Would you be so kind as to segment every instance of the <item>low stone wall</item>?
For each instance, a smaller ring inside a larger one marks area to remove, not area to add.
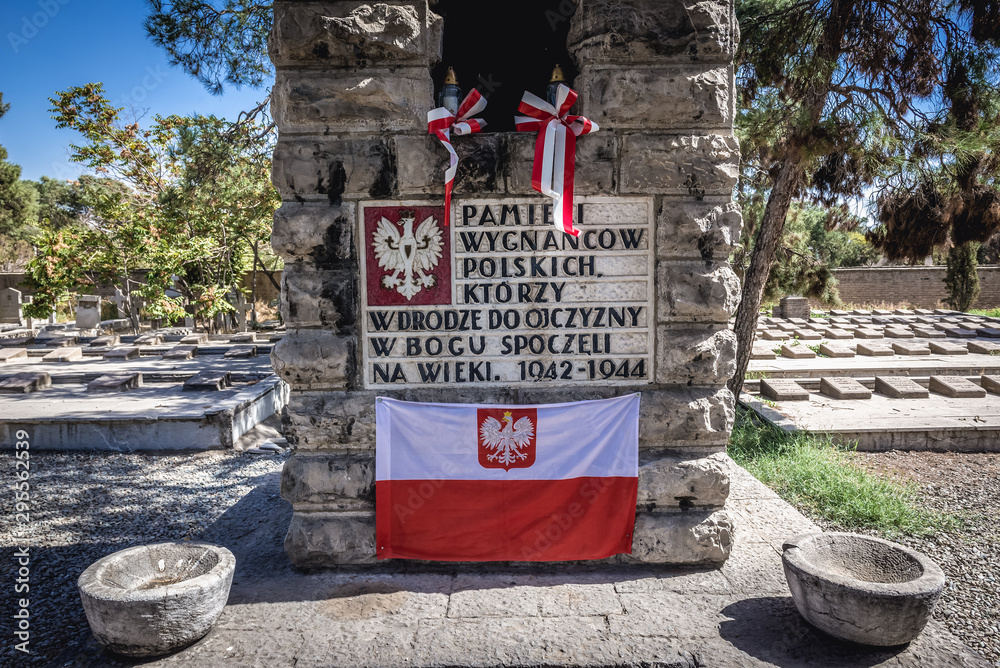
[[[941,308],[947,293],[944,282],[947,270],[944,266],[916,266],[906,267],[842,268],[834,271],[841,299],[846,303],[861,304],[893,303],[898,304],[906,303],[918,308]],[[982,266],[979,270],[981,293],[973,308],[1000,308],[1000,266]]]

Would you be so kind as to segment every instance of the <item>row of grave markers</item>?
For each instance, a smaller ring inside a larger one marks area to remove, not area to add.
[[[952,398],[984,398],[989,393],[1000,394],[1000,376],[980,375],[978,384],[963,376],[935,376],[929,376],[926,387],[912,378],[900,376],[875,376],[873,390],[857,379],[846,377],[820,377],[819,382],[819,393],[828,397],[843,400],[860,400],[871,399],[874,392],[891,398],[910,399],[928,398],[931,392]],[[811,397],[810,391],[803,386],[802,382],[789,379],[760,379],[759,384],[761,397],[776,401],[808,401]]]

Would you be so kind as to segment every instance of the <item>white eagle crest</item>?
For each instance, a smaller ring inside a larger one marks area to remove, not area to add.
[[[409,301],[423,288],[429,288],[435,285],[437,277],[425,273],[435,269],[443,255],[443,234],[433,216],[428,217],[413,231],[415,220],[413,212],[403,212],[400,221],[403,231],[383,217],[379,221],[373,236],[373,250],[380,267],[392,274],[382,277],[382,284],[389,289],[395,289]]]
[[[528,457],[528,453],[523,451],[529,444],[534,431],[534,427],[530,419],[524,415],[514,423],[511,411],[505,411],[502,418],[504,425],[494,417],[487,417],[483,422],[480,428],[480,434],[484,445],[494,452],[487,455],[487,460],[496,461],[507,468],[519,459],[523,460]]]

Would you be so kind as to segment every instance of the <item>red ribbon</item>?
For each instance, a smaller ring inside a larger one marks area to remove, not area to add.
[[[475,114],[479,113],[487,106],[487,100],[481,96],[478,90],[473,89],[465,98],[458,109],[457,117],[444,107],[439,107],[428,112],[428,133],[436,136],[450,153],[450,164],[445,174],[445,201],[446,211],[444,225],[448,225],[450,217],[452,193],[454,180],[456,175],[459,158],[451,143],[450,136],[452,131],[458,136],[479,133],[487,123],[483,119],[469,118]]]
[[[572,116],[568,113],[578,97],[576,92],[561,83],[557,91],[555,107],[529,92],[525,92],[518,110],[528,116],[515,116],[516,131],[538,131],[532,175],[532,185],[533,189],[554,199],[554,224],[569,234],[579,237],[580,231],[573,226],[573,201],[575,174],[576,137],[599,131],[599,126],[582,116]]]

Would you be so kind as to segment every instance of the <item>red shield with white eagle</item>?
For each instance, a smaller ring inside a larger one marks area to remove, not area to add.
[[[368,306],[397,306],[442,305],[451,303],[451,261],[450,238],[444,225],[446,212],[443,207],[411,206],[374,206],[365,208],[363,230],[366,273],[367,299]]]
[[[478,409],[478,451],[479,463],[485,468],[501,468],[508,471],[513,468],[528,468],[536,461],[537,409],[507,408],[494,408],[492,409]]]

